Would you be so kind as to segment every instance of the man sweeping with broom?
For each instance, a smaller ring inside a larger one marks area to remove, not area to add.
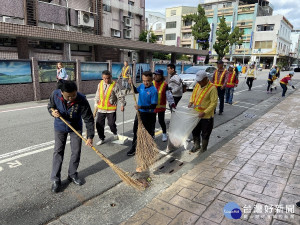
[[[67,126],[60,118],[60,117],[66,120],[78,133],[82,134],[82,118],[86,124],[87,132],[87,138],[86,145],[92,147],[94,134],[94,118],[89,104],[85,96],[78,92],[76,84],[72,81],[66,81],[61,85],[60,89],[53,91],[50,97],[50,101],[47,108],[50,114],[55,118],[54,123],[55,146],[53,156],[53,164],[52,168],[51,179],[53,182],[51,190],[55,193],[59,191],[61,187],[61,170],[64,154],[64,152],[68,134],[70,135],[71,147],[71,155],[68,173],[68,179],[77,185],[81,185],[84,183],[78,177],[77,169],[79,165],[80,159],[82,141],[80,137]]]
[[[143,125],[150,135],[150,138],[154,136],[156,117],[156,115],[154,111],[157,105],[158,99],[158,94],[156,89],[153,85],[153,75],[151,71],[145,71],[142,75],[142,84],[137,88],[132,85],[135,93],[139,93],[138,103],[135,107],[139,114]],[[133,130],[134,135],[131,149],[127,153],[128,156],[133,156],[136,152],[137,143],[138,121],[138,115],[136,115],[134,123]],[[128,83],[132,84],[131,78]],[[146,139],[145,137],[139,137],[141,140],[142,138]],[[148,140],[143,140],[146,141]]]

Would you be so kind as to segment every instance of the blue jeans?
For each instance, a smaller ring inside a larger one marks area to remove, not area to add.
[[[232,104],[234,89],[234,87],[230,88],[227,88],[226,86],[225,91],[225,102],[231,104]]]

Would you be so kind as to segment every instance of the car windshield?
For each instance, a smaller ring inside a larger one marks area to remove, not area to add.
[[[205,67],[191,67],[189,68],[184,71],[184,74],[195,74],[200,70],[204,70],[207,68]]]

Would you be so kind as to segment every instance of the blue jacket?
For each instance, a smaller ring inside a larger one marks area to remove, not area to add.
[[[57,109],[63,118],[73,127],[77,130],[82,131],[82,118],[86,124],[87,130],[87,137],[92,139],[94,136],[94,120],[92,112],[89,104],[85,96],[77,91],[77,97],[73,102],[68,104],[66,100],[65,101],[63,97],[60,89],[56,89],[58,90],[53,91],[50,97],[50,101],[47,108],[50,114],[52,113],[51,108]],[[62,132],[70,132],[72,131],[63,121],[58,118],[55,118],[54,123],[54,130]]]
[[[138,106],[140,106],[142,107],[138,110],[141,112],[154,112],[154,108],[155,109],[158,102],[158,95],[157,90],[151,83],[151,86],[147,88],[146,88],[144,84],[141,84],[136,90],[139,94],[138,102]]]

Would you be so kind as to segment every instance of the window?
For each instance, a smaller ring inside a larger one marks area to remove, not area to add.
[[[166,40],[176,40],[176,34],[174,33],[172,34],[166,34]]]
[[[272,41],[256,41],[255,44],[255,49],[272,49]]]
[[[162,28],[162,24],[161,23],[157,23],[156,26],[156,30],[161,30]]]
[[[192,21],[188,20],[187,20],[185,21],[184,22],[184,26],[191,26],[192,25]]]
[[[163,41],[163,36],[161,35],[156,35],[157,41]]]
[[[128,1],[128,4],[132,6],[134,6],[134,2],[132,1]]]
[[[271,25],[257,25],[257,31],[273,31],[274,29],[274,24],[269,24]]]
[[[176,10],[171,10],[171,16],[175,16],[176,14]]]
[[[17,46],[16,39],[8,38],[0,38],[0,46],[12,47],[16,47]]]
[[[172,21],[174,22],[168,22],[166,23],[166,27],[167,29],[172,28],[176,28],[176,21]]]
[[[190,39],[192,35],[191,33],[187,33],[183,34],[183,39]]]
[[[111,12],[111,6],[109,5],[103,4],[103,10],[107,12]]]

